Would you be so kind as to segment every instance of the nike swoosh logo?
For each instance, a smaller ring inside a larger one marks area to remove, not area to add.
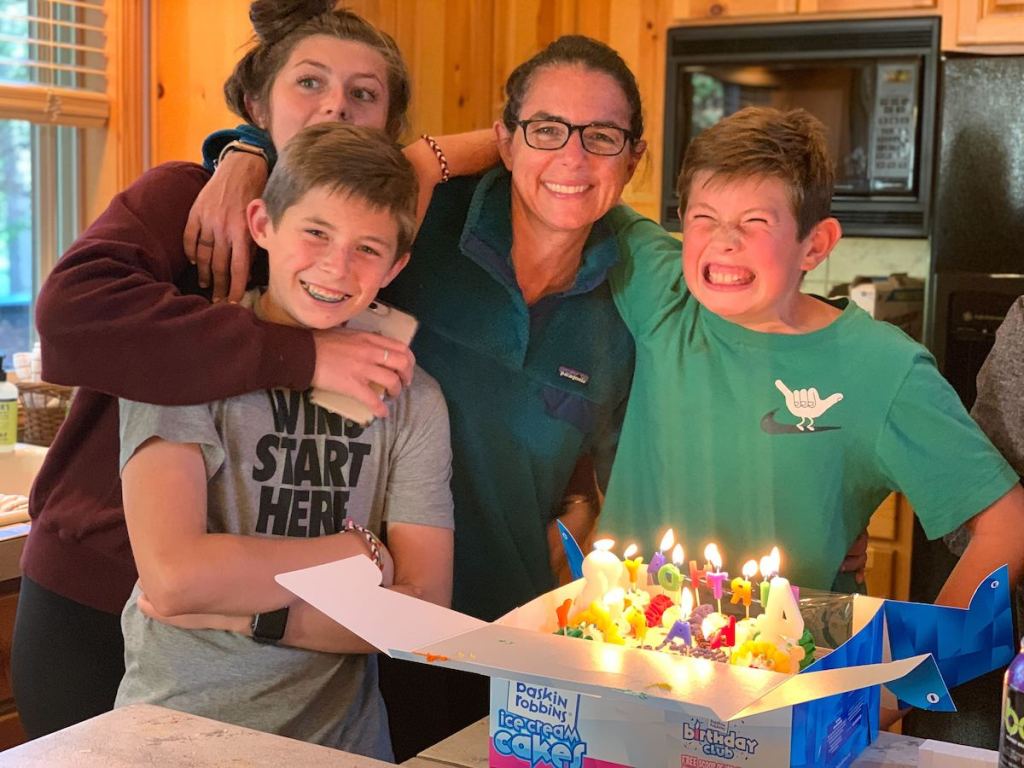
[[[814,431],[799,430],[795,424],[784,424],[779,422],[774,418],[779,409],[777,408],[768,412],[761,418],[760,425],[761,430],[768,434],[814,434],[818,432],[828,431],[841,429],[841,427],[833,426],[824,426],[814,425]]]

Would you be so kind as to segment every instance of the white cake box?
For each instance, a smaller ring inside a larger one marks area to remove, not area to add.
[[[796,676],[555,635],[555,608],[582,588],[582,580],[551,591],[490,624],[380,587],[380,572],[363,556],[277,576],[279,583],[390,656],[491,675],[490,765],[496,768],[661,768],[737,766],[845,766],[877,736],[880,687],[883,683],[907,704],[933,709],[953,709],[939,666],[964,681],[965,667],[985,671],[1008,663],[1014,652],[1005,566],[978,587],[969,609],[942,608],[853,596],[853,636]],[[903,654],[919,645],[937,653],[885,662],[887,616],[889,626],[912,627],[913,637],[898,644]]]

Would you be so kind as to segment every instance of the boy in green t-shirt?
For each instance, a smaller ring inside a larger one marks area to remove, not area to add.
[[[890,324],[875,321],[846,299],[826,300],[799,291],[803,275],[823,262],[841,236],[840,224],[829,216],[833,178],[822,124],[806,112],[749,107],[700,134],[689,146],[679,181],[684,240],[680,277],[678,242],[628,208],[620,207],[611,215],[625,256],[610,276],[616,303],[637,341],[636,371],[601,523],[602,530],[650,548],[671,525],[692,559],[701,560],[705,543],[716,541],[732,569],[779,546],[783,554],[782,570],[796,585],[830,589],[843,557],[880,502],[894,489],[907,494],[930,538],[940,536],[967,522],[973,533],[972,542],[939,595],[939,601],[966,606],[979,580],[1005,562],[1015,582],[1024,570],[1024,493],[1014,472],[973,423],[927,351]]]

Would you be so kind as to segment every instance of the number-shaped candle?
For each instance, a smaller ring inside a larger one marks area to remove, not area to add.
[[[610,539],[602,539],[594,543],[594,549],[584,559],[582,566],[584,586],[576,602],[577,608],[586,608],[596,601],[602,601],[605,593],[612,589],[619,587],[624,568],[622,563],[619,559],[611,550],[614,545],[614,541]]]

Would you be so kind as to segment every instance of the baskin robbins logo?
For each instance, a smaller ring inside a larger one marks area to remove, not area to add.
[[[684,742],[689,742],[700,747],[701,752],[706,756],[730,760],[735,758],[739,752],[744,758],[755,755],[758,745],[757,740],[739,735],[737,731],[728,728],[726,724],[714,724],[719,727],[708,726],[695,719],[692,723],[682,723],[682,737]],[[683,766],[689,765],[684,759]]]
[[[579,695],[566,693],[546,686],[536,686],[509,681],[507,708],[499,708],[497,714],[497,727],[492,738],[492,747],[498,755],[515,758],[531,768],[583,768],[587,745],[580,738],[577,727]]]

